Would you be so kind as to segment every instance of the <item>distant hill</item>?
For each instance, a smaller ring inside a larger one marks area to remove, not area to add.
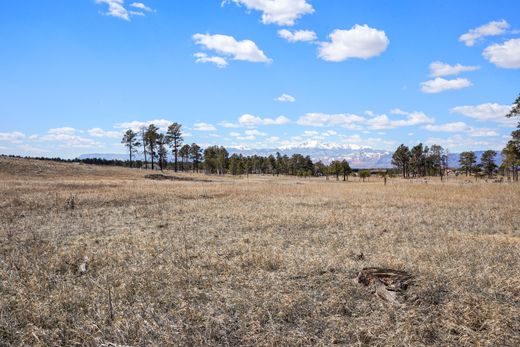
[[[230,155],[235,153],[247,156],[256,155],[266,156],[277,153],[290,156],[294,154],[301,154],[305,156],[310,156],[313,161],[321,161],[327,164],[334,160],[347,160],[350,164],[352,168],[360,169],[367,168],[392,168],[391,162],[392,152],[384,150],[380,150],[356,145],[343,145],[323,143],[315,141],[309,141],[298,145],[278,148],[251,149],[247,148],[227,148]],[[98,153],[80,155],[78,159],[84,159],[97,158],[111,160],[128,160],[128,154]],[[458,168],[459,153],[449,153],[449,166],[453,168]],[[485,151],[475,151],[478,163],[482,154]],[[501,163],[501,157],[499,153],[495,159],[499,166]],[[134,158],[139,161],[144,159],[142,155],[136,155]]]

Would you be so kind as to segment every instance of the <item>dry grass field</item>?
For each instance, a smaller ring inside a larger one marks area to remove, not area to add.
[[[434,177],[427,182],[391,179],[386,186],[374,177],[367,182],[265,177],[236,178],[199,175],[178,175],[192,180],[157,181],[145,179],[145,171],[0,158],[0,346],[51,346],[249,345],[456,346],[520,346],[520,184],[472,182],[453,178],[443,183]],[[372,265],[408,271],[415,279],[399,300],[399,304],[387,302],[355,280],[359,270]],[[87,256],[85,273],[78,269]]]

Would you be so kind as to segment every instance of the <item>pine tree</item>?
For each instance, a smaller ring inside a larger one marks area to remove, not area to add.
[[[178,170],[178,153],[183,141],[182,133],[181,129],[182,125],[177,123],[173,123],[168,127],[167,134],[168,143],[170,144],[174,158],[174,171],[177,172]]]
[[[163,134],[158,134],[157,139],[157,152],[160,169],[162,172],[167,163],[167,149],[166,147],[168,143],[166,136]]]
[[[401,144],[396,150],[393,155],[392,158],[392,164],[401,170],[403,175],[403,179],[409,176],[409,171],[410,153],[409,148],[403,144]]]
[[[193,143],[190,147],[190,158],[192,161],[192,166],[193,172],[199,172],[199,164],[201,163],[202,157],[202,150],[200,146],[195,143]]]
[[[519,94],[512,106],[512,108],[508,114],[505,116],[508,117],[508,118],[520,116],[520,94]],[[519,123],[519,129],[520,127],[520,121]]]
[[[329,172],[334,175],[336,176],[336,179],[338,182],[339,178],[340,173],[341,175],[342,170],[342,166],[340,162],[336,160],[335,160],[331,162],[329,166]]]
[[[472,168],[476,163],[476,156],[474,152],[466,151],[468,152],[464,152],[460,153],[459,158],[459,162],[460,166],[465,172],[466,176],[468,176],[468,174],[472,172]]]
[[[187,170],[185,166],[190,154],[190,145],[186,144],[182,146],[179,151],[179,154],[181,158],[182,164],[181,169],[182,167],[182,171],[183,171]]]
[[[481,165],[484,172],[490,179],[493,175],[494,171],[497,167],[496,163],[495,162],[495,158],[497,153],[493,150],[487,150],[482,154],[481,161]]]
[[[140,144],[137,138],[137,134],[132,130],[130,129],[125,132],[121,142],[122,143],[126,146],[129,152],[129,156],[130,166],[132,166],[132,158],[134,153],[137,153],[137,147],[141,145]]]
[[[152,167],[152,170],[154,170],[154,159],[157,155],[157,140],[159,135],[158,130],[159,130],[154,124],[150,124],[147,129],[144,136],[145,137],[145,141],[148,152],[150,155]],[[146,148],[145,151],[146,153]]]
[[[342,160],[340,164],[341,166],[341,172],[343,175],[343,181],[344,181],[348,180],[348,176],[350,175],[352,171],[349,164],[346,160]]]

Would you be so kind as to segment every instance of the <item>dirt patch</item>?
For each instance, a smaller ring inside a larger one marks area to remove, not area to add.
[[[149,174],[144,176],[145,179],[158,180],[175,180],[175,177],[162,174]]]
[[[184,177],[174,176],[162,174],[149,174],[144,176],[145,179],[155,180],[162,181],[168,180],[175,181],[186,181],[205,182],[212,182],[211,180],[191,177]]]

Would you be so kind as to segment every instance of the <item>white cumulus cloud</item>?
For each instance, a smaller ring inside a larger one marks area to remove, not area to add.
[[[280,102],[288,102],[292,103],[296,101],[296,98],[288,94],[285,94],[285,93],[274,99]]]
[[[321,42],[318,51],[319,57],[327,61],[340,62],[350,58],[368,59],[379,55],[385,51],[389,44],[389,40],[384,31],[375,29],[365,25],[355,25],[349,30],[345,30],[335,29],[329,36],[331,42]]]
[[[417,125],[424,124],[429,124],[434,123],[434,119],[421,112],[406,112],[402,111],[405,116],[406,114],[406,119],[390,119],[387,115],[383,114],[366,120],[366,124],[369,128],[374,129],[389,129],[399,127],[404,127]]]
[[[234,37],[226,35],[217,34],[215,35],[198,33],[192,36],[195,43],[204,47],[209,50],[213,50],[219,54],[231,57],[231,59],[243,61],[268,63],[273,61],[267,57],[263,51],[259,49],[255,42],[248,40],[237,41]]]
[[[437,93],[448,90],[456,90],[466,88],[471,86],[472,84],[468,79],[462,78],[458,78],[450,80],[438,77],[434,79],[426,81],[421,83],[421,90],[425,93]]]
[[[512,39],[500,44],[494,44],[488,47],[484,50],[483,55],[487,60],[499,67],[503,68],[516,69],[520,68],[520,39]]]
[[[515,126],[517,121],[512,118],[506,118],[505,115],[509,113],[512,107],[513,106],[507,105],[503,105],[495,103],[485,103],[478,105],[472,105],[458,106],[451,109],[451,113],[457,113],[465,116],[471,118],[481,121],[495,122],[501,124],[505,126]]]
[[[224,0],[221,4],[229,3],[231,2],[236,4],[245,6],[249,10],[256,10],[262,12],[262,22],[265,24],[274,24],[291,26],[295,24],[295,21],[304,15],[313,13],[314,11],[313,7],[305,0]]]
[[[278,35],[282,38],[283,38],[290,42],[312,42],[317,40],[317,36],[315,32],[314,31],[306,30],[299,30],[292,32],[286,29],[282,29],[278,31]]]
[[[492,21],[486,24],[476,28],[470,30],[464,34],[459,37],[459,41],[463,42],[467,46],[474,46],[477,41],[482,38],[488,36],[495,36],[503,34],[509,28],[509,24],[504,20],[500,20],[498,21]]]
[[[481,68],[478,66],[464,66],[460,64],[452,65],[447,64],[439,61],[435,61],[430,64],[429,68],[432,76],[435,77],[439,77],[451,75],[457,75],[463,72],[475,71]]]

